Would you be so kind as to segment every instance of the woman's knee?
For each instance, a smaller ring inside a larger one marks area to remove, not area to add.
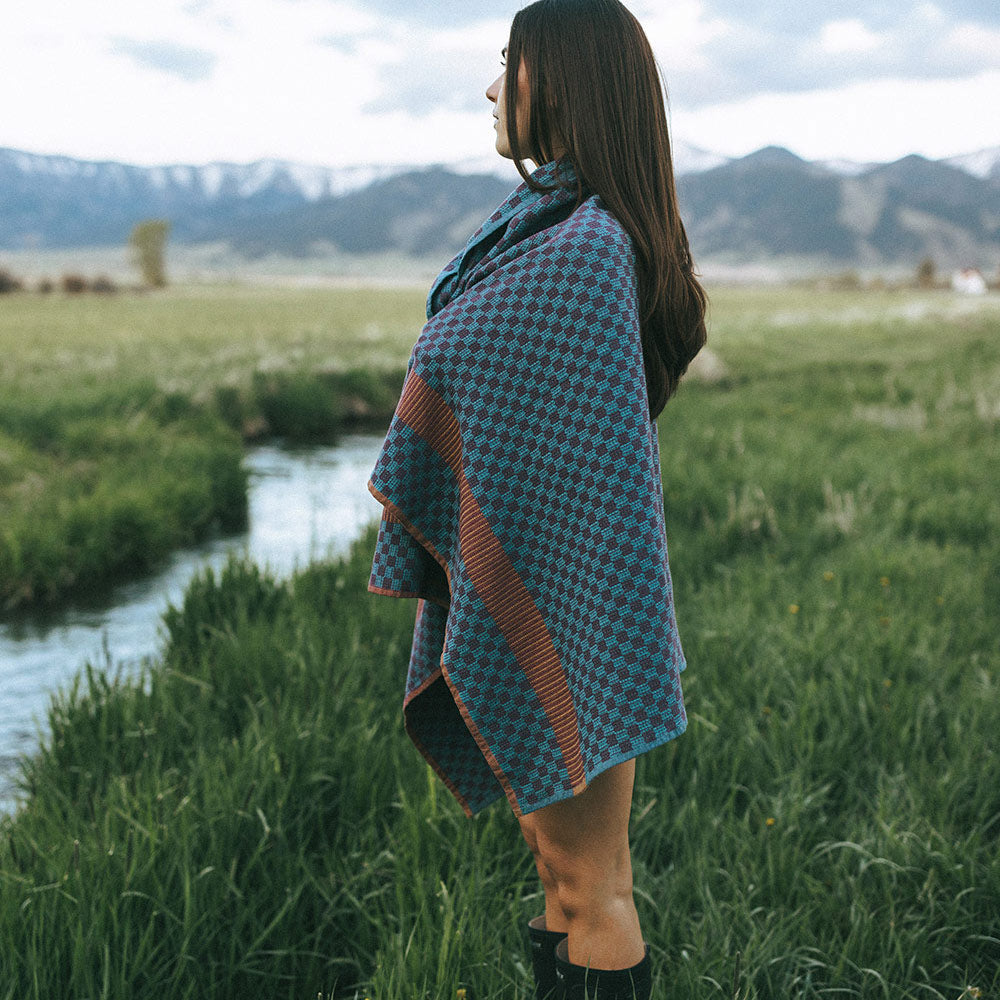
[[[555,888],[561,903],[570,910],[582,910],[611,903],[622,897],[632,898],[632,878],[628,831],[634,761],[628,761],[600,774],[581,795],[555,803],[520,818],[521,832],[535,858],[539,874],[547,888]]]
[[[568,847],[551,840],[539,831],[536,836],[537,852],[535,856],[540,873],[545,870],[556,892],[561,906],[569,918],[588,910],[605,907],[619,899],[632,896],[632,877],[630,856],[627,841],[616,845],[592,845]]]
[[[534,858],[538,875],[546,892],[555,891],[556,883],[554,876],[540,852],[537,828],[530,816],[519,819],[522,836],[527,844]]]

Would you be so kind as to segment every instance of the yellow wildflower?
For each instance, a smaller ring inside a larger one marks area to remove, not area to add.
[[[789,612],[794,615],[799,613],[800,607],[798,604],[789,604]]]
[[[886,576],[882,576],[879,581],[882,587],[888,587],[890,584],[890,579]]]
[[[774,817],[768,817],[765,822],[767,827],[773,827],[776,821]]]
[[[833,580],[835,576],[834,572],[828,570],[823,573],[823,579],[828,582]]]

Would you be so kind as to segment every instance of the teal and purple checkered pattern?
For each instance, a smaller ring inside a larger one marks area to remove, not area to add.
[[[414,347],[399,403],[368,485],[384,507],[368,589],[376,593],[419,599],[403,707],[407,732],[470,816],[505,794],[517,816],[580,792],[597,773],[676,737],[687,726],[679,678],[685,664],[676,626],[668,565],[657,431],[649,415],[638,323],[634,253],[628,234],[594,195],[577,204],[575,176],[563,160],[541,166],[533,177],[557,189],[538,193],[521,184],[437,278],[428,298],[428,321]]]

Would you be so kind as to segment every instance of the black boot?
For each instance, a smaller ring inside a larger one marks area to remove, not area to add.
[[[556,987],[555,946],[566,937],[566,932],[556,932],[545,929],[545,918],[544,914],[531,919],[528,924],[528,933],[531,958],[536,986],[536,1000],[554,1000]]]
[[[616,970],[603,970],[571,964],[568,959],[568,941],[557,945],[555,952],[556,975],[558,983],[557,1000],[650,1000],[652,988],[649,948],[647,943],[644,958],[631,968]]]

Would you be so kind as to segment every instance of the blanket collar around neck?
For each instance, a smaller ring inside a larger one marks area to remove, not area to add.
[[[434,281],[427,298],[427,319],[431,318],[474,283],[481,264],[488,260],[501,241],[508,245],[526,237],[558,221],[576,204],[578,192],[577,175],[570,159],[563,157],[540,166],[529,175],[534,182],[547,186],[556,185],[552,190],[534,191],[525,181],[520,184],[470,238],[466,246],[444,269]]]

